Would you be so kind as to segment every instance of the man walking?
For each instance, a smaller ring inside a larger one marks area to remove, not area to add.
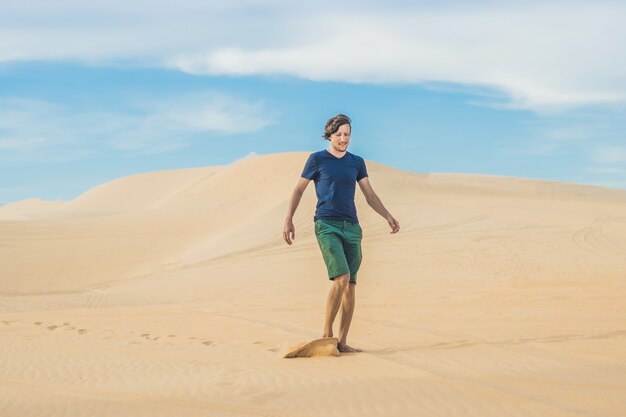
[[[332,282],[327,298],[323,337],[333,337],[333,324],[340,307],[342,312],[339,329],[338,350],[342,352],[357,352],[361,350],[349,346],[346,341],[355,306],[355,288],[357,280],[357,274],[362,258],[361,246],[362,230],[358,220],[354,202],[356,185],[358,183],[369,205],[389,222],[393,234],[399,231],[399,222],[389,213],[371,187],[364,159],[347,151],[351,136],[351,120],[347,115],[339,114],[326,121],[323,137],[330,142],[329,148],[310,154],[306,162],[299,181],[292,194],[283,231],[283,238],[290,246],[295,238],[295,230],[292,220],[301,198],[310,181],[314,180],[318,200],[314,217],[314,230],[327,270],[329,278]]]

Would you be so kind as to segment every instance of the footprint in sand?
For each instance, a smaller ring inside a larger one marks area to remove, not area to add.
[[[58,328],[59,327],[61,326],[55,325],[51,325],[46,327],[48,330],[52,331]]]
[[[202,342],[201,343],[208,346],[213,345],[215,342],[211,340],[202,340]],[[196,337],[190,336],[189,339],[194,340],[201,340],[200,338]]]
[[[279,351],[281,349],[277,348],[267,348],[266,350],[274,353]],[[265,345],[267,344],[262,341],[256,341],[251,344],[255,345]],[[295,348],[291,348],[292,351]]]

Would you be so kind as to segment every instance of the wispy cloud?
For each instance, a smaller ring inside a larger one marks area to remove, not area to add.
[[[15,2],[0,7],[1,39],[12,39],[0,45],[0,61],[39,59],[61,59],[81,61],[165,66],[196,74],[254,75],[283,74],[312,80],[357,83],[414,83],[447,82],[501,92],[508,98],[502,107],[547,111],[577,106],[626,102],[626,14],[626,3],[613,1],[585,2],[459,2],[449,1],[439,4],[393,2],[384,5],[371,2],[349,2],[337,4],[326,1],[316,2],[315,7],[297,2],[274,1],[270,2],[240,1],[219,5],[215,2],[181,1],[174,4],[166,2],[90,2],[88,7],[73,0],[63,0],[51,6],[40,0],[38,8],[21,6]]]
[[[138,149],[151,153],[161,153],[185,147],[199,134],[228,135],[255,132],[275,122],[273,117],[262,101],[252,102],[240,99],[219,92],[201,92],[163,100],[138,102],[134,105],[140,109],[143,115],[135,117],[132,124],[128,124],[124,130],[111,137],[108,141],[114,148],[131,150]]]
[[[206,92],[187,95],[154,103],[145,103],[141,106],[145,108],[151,113],[151,119],[161,126],[175,130],[209,131],[227,134],[245,133],[259,130],[271,123],[263,102],[248,102],[225,94],[213,92]]]
[[[37,155],[47,154],[46,159],[51,160],[59,159],[64,160],[72,159],[80,151],[75,148],[70,152],[68,148],[76,144],[76,134],[69,126],[74,114],[62,105],[38,99],[24,98],[0,98],[0,151],[0,160],[7,161],[14,161],[31,159]],[[69,151],[55,154],[54,149],[63,148]]]
[[[36,137],[34,138],[0,138],[0,150],[5,150],[3,151],[12,150],[24,151],[26,150],[30,151],[39,147],[45,143],[46,139],[41,137]]]
[[[559,142],[563,142],[576,141],[588,139],[594,137],[594,133],[590,126],[586,125],[574,125],[572,126],[560,127],[556,127],[546,130],[543,134],[544,137],[551,140]]]
[[[596,167],[588,167],[586,172],[596,175],[610,175],[617,174],[626,175],[626,167],[600,167],[594,166]]]
[[[591,152],[590,159],[591,165],[587,166],[585,170],[586,178],[586,182],[597,185],[615,188],[626,188],[626,146],[598,146]]]
[[[59,160],[79,158],[95,150],[111,149],[149,153],[162,153],[186,147],[194,140],[210,140],[210,136],[255,132],[274,122],[263,102],[250,102],[215,91],[206,91],[187,95],[123,103],[123,107],[132,111],[107,112],[78,109],[74,106],[65,105],[39,100],[12,98],[0,100],[0,148],[3,160],[37,159],[42,158]]]
[[[601,147],[595,150],[593,157],[594,162],[607,165],[612,164],[618,164],[622,165],[622,169],[626,164],[626,147],[610,146],[604,146],[606,147]]]

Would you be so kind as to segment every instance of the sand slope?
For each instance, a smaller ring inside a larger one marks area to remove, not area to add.
[[[35,415],[258,416],[491,416],[626,416],[622,392],[626,391],[626,272],[626,192],[574,184],[479,175],[418,174],[367,161],[371,184],[401,225],[400,233],[392,236],[386,221],[369,207],[357,187],[356,205],[364,232],[362,265],[350,342],[365,352],[334,357],[283,359],[282,354],[295,343],[320,337],[325,296],[329,284],[312,229],[315,195],[311,182],[295,217],[296,237],[293,247],[281,241],[282,224],[291,192],[309,152],[254,156],[229,165],[139,174],[100,185],[69,202],[23,201],[0,207],[0,415],[25,416]]]
[[[28,220],[36,218],[40,215],[44,217],[50,217],[50,214],[58,210],[59,211],[63,210],[67,205],[67,201],[53,201],[36,198],[31,198],[0,206],[0,220]]]

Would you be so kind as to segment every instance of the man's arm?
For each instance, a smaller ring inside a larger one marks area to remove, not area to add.
[[[398,221],[394,218],[384,206],[382,202],[373,189],[369,181],[368,177],[364,177],[358,182],[359,186],[365,197],[368,204],[378,213],[387,220],[389,224],[392,229],[391,233],[395,233],[399,231],[399,225]]]
[[[291,246],[292,242],[291,238],[295,240],[295,228],[292,221],[296,210],[298,206],[302,196],[306,188],[311,180],[301,177],[300,178],[291,196],[287,214],[284,224],[283,235],[284,240]]]

